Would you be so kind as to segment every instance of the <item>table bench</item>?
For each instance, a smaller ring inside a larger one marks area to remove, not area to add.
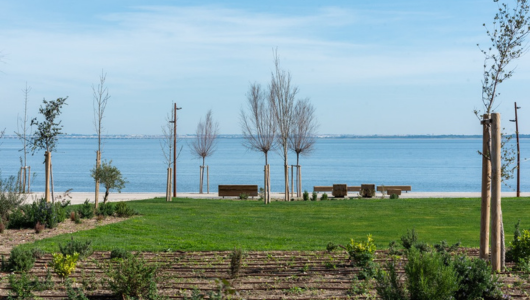
[[[252,197],[257,196],[258,196],[258,185],[219,185],[218,188],[218,194],[220,197],[231,196],[238,197],[242,194],[245,194]]]
[[[411,186],[378,186],[377,189],[377,191],[382,192],[383,190],[387,192],[387,196],[388,195],[394,194],[401,195],[401,192],[404,191],[406,192],[411,191]]]

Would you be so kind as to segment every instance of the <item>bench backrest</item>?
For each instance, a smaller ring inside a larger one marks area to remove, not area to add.
[[[258,196],[258,185],[219,185],[218,188],[218,192],[219,196],[238,196],[243,193],[253,197],[254,196]]]

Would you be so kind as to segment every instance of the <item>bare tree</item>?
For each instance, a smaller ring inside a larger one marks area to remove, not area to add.
[[[276,50],[273,51],[275,68],[271,76],[271,82],[269,88],[270,94],[269,99],[273,116],[277,127],[277,141],[280,153],[284,161],[285,196],[284,200],[289,201],[288,164],[288,158],[289,138],[294,122],[294,108],[295,98],[298,92],[298,88],[291,85],[291,77],[290,72],[281,69],[280,65],[280,61]]]
[[[165,123],[161,126],[162,132],[162,137],[160,140],[160,145],[164,159],[164,164],[167,168],[168,172],[167,178],[166,197],[166,201],[171,201],[171,169],[173,162],[174,133],[173,132],[174,126],[171,124],[175,121],[172,120],[171,114],[167,114],[165,118]],[[177,153],[176,158],[178,159],[182,150],[183,146],[181,146]]]
[[[20,184],[21,192],[24,193],[26,192],[26,181],[27,183],[27,192],[29,192],[30,184],[29,182],[30,178],[29,166],[27,166],[27,155],[29,152],[27,148],[27,145],[29,141],[29,137],[31,136],[31,131],[28,132],[28,120],[27,116],[28,104],[28,96],[31,89],[26,82],[26,87],[22,90],[24,94],[24,114],[23,118],[18,117],[17,124],[17,130],[15,133],[18,137],[22,144],[22,149],[18,150],[23,152],[21,159],[22,167],[20,175]]]
[[[101,161],[101,144],[103,128],[103,123],[104,113],[110,96],[108,93],[108,89],[105,85],[106,73],[102,70],[97,88],[92,84],[93,96],[94,125],[96,133],[98,137],[98,148],[96,158],[96,169],[100,167]],[[99,192],[99,177],[95,177],[95,207],[98,208]]]
[[[289,148],[296,153],[297,157],[296,165],[300,166],[299,162],[300,154],[307,155],[311,153],[314,149],[314,145],[316,140],[315,137],[316,130],[318,126],[315,115],[315,110],[313,106],[309,101],[309,99],[305,99],[297,102],[294,109],[294,120],[289,140]],[[300,167],[298,167],[297,178],[298,187],[297,190],[297,196],[301,198],[301,174]]]
[[[202,118],[197,126],[195,139],[191,142],[192,154],[202,159],[202,170],[204,170],[205,162],[206,157],[210,156],[214,153],[216,149],[217,139],[219,128],[218,123],[213,121],[212,115],[212,111],[209,109],[203,122]],[[202,194],[202,184],[204,177],[204,171],[201,174],[201,180],[200,191]]]
[[[483,150],[479,153],[483,156],[482,193],[481,243],[480,257],[486,259],[488,255],[489,223],[489,213],[488,209],[490,201],[491,171],[491,125],[487,119],[495,108],[495,100],[501,94],[497,91],[499,84],[512,77],[514,69],[507,69],[512,60],[520,58],[527,50],[527,45],[524,41],[530,32],[529,7],[528,0],[516,0],[516,6],[511,10],[506,3],[501,3],[494,18],[493,27],[489,29],[483,24],[491,44],[487,49],[480,49],[484,56],[484,68],[482,84],[482,100],[484,107],[484,116],[479,110],[475,110],[475,114],[480,118],[484,118],[483,123]],[[504,231],[501,212],[501,264],[504,268]],[[503,156],[503,165],[510,159]]]
[[[270,92],[264,92],[260,84],[254,83],[250,85],[247,95],[247,111],[241,109],[240,116],[243,136],[245,140],[244,146],[253,151],[263,152],[265,158],[264,187],[264,200],[266,204],[270,202],[270,182],[267,170],[268,160],[268,152],[274,148],[276,131],[276,126],[271,108],[271,102],[266,99],[270,94]]]

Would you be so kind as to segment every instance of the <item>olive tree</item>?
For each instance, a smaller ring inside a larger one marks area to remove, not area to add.
[[[241,109],[240,116],[243,138],[244,136],[244,146],[250,150],[264,153],[265,163],[265,168],[267,168],[268,162],[268,152],[273,149],[275,143],[276,127],[271,106],[271,102],[266,98],[270,96],[270,91],[264,91],[260,84],[254,83],[250,85],[247,95],[247,110]],[[270,203],[270,184],[267,172],[265,172],[264,200],[265,204]]]
[[[199,158],[202,158],[202,167],[200,187],[200,193],[202,193],[203,187],[204,177],[204,173],[205,161],[206,157],[213,155],[216,149],[218,132],[219,132],[219,124],[213,121],[212,113],[209,109],[204,120],[200,120],[197,126],[195,139],[191,143],[192,154]]]
[[[38,150],[45,150],[45,155],[46,172],[45,176],[46,188],[45,198],[48,203],[50,200],[49,191],[50,177],[52,173],[51,166],[51,152],[56,150],[59,135],[64,134],[62,131],[63,127],[58,119],[59,115],[61,114],[61,110],[68,97],[63,98],[59,98],[55,100],[48,101],[44,99],[43,104],[39,109],[39,113],[43,116],[44,120],[43,121],[39,121],[35,118],[31,120],[31,126],[35,125],[37,127],[31,139],[32,149],[33,155]],[[51,197],[53,200],[53,187]],[[51,185],[53,186],[53,179]]]
[[[112,166],[112,160],[108,162],[104,161],[102,162],[99,168],[95,166],[91,171],[91,175],[94,179],[99,181],[105,188],[104,204],[107,202],[110,190],[117,190],[120,194],[126,183],[127,183],[126,178],[123,177],[120,171],[116,166]]]
[[[511,63],[522,56],[528,48],[525,40],[530,32],[529,14],[530,10],[527,0],[516,0],[513,8],[511,8],[505,3],[498,4],[498,10],[494,17],[492,27],[482,24],[486,29],[486,33],[491,44],[488,47],[480,49],[484,56],[482,88],[482,101],[485,111],[475,110],[475,114],[480,117],[487,119],[494,110],[497,98],[500,94],[498,90],[500,84],[514,75],[514,68],[508,68]],[[487,120],[483,120],[483,141],[484,145],[481,153],[483,157],[482,194],[483,215],[487,213],[487,217],[483,217],[481,227],[488,226],[489,213],[485,207],[489,207],[490,200],[491,172],[491,127]],[[488,234],[485,230],[481,230],[481,257],[486,259],[488,250],[483,246],[488,244]],[[502,257],[501,262],[504,267],[504,232],[501,212],[501,249]],[[505,167],[500,168],[506,170],[506,162],[509,161],[505,158],[503,159]],[[497,4],[498,0],[494,0]]]

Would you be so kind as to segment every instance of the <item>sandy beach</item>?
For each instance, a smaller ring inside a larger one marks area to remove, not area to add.
[[[476,198],[480,197],[480,192],[404,192],[400,197],[401,199],[420,198]],[[111,193],[109,196],[109,201],[112,202],[127,201],[140,200],[165,197],[165,193]],[[72,204],[78,204],[82,203],[88,198],[92,203],[95,197],[94,193],[77,192],[73,192],[69,194],[72,198],[70,200]],[[203,194],[195,193],[178,193],[177,196],[182,198],[205,199],[223,199],[216,193]],[[28,201],[32,201],[43,197],[45,193],[39,192],[29,194]],[[513,192],[504,192],[501,197],[515,197],[517,193]],[[283,193],[272,193],[272,199],[283,199]],[[521,197],[530,197],[530,192],[528,193],[521,193]],[[349,193],[349,197],[357,196],[356,192]],[[105,196],[102,192],[99,198],[101,202]],[[62,195],[64,192],[55,192],[55,196]],[[237,199],[237,197],[224,197],[227,198]],[[377,193],[377,199],[381,194]],[[320,192],[319,197],[322,196]]]

